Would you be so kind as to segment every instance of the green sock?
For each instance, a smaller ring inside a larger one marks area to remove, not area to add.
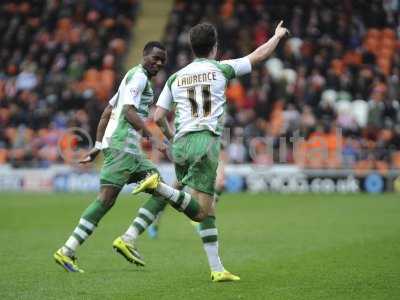
[[[77,247],[83,243],[93,232],[95,228],[99,222],[111,207],[104,206],[102,202],[98,199],[97,199],[89,205],[83,213],[79,221],[79,223],[65,244],[63,250],[65,254],[70,254],[76,251]]]
[[[154,221],[159,213],[164,210],[167,204],[166,200],[162,196],[153,196],[138,210],[138,215],[133,221],[132,225],[128,229],[123,236],[124,241],[129,242],[135,241],[137,237],[144,232],[149,225]]]
[[[218,242],[218,234],[215,222],[216,219],[215,216],[207,216],[199,225],[199,233],[203,242],[204,243]]]
[[[188,193],[176,189],[169,186],[162,182],[160,182],[158,186],[156,191],[166,199],[176,210],[184,212],[191,219],[195,217],[198,213],[200,209],[200,206],[195,198]]]
[[[199,233],[203,243],[203,247],[206,253],[209,264],[211,271],[215,271],[220,272],[224,271],[224,268],[222,264],[221,260],[219,256],[218,233],[215,222],[215,216],[207,216],[200,224],[199,229]]]
[[[171,203],[172,206],[178,210],[183,212],[185,215],[192,219],[193,218],[197,215],[200,209],[200,206],[195,198],[188,193],[184,192],[185,191],[180,191],[178,197],[176,201]]]
[[[103,204],[99,199],[96,199],[95,201],[90,204],[82,214],[82,218],[90,222],[96,226],[103,217],[108,211],[111,207],[108,207],[104,205]]]

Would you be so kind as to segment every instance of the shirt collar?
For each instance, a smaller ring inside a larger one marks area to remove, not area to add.
[[[150,78],[150,74],[149,73],[144,67],[142,64],[139,64],[139,66],[143,71],[148,78]]]

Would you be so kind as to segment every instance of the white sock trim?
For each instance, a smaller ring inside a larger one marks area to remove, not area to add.
[[[74,233],[81,237],[82,239],[86,240],[88,236],[88,234],[84,231],[78,227],[74,230]]]
[[[204,238],[202,237],[213,236],[218,235],[218,231],[217,228],[213,228],[211,229],[207,229],[199,231],[200,237]]]
[[[138,212],[140,213],[138,214],[142,214],[144,215],[152,221],[154,221],[155,217],[151,212],[144,208],[140,208]]]
[[[78,240],[73,236],[70,236],[68,240],[66,241],[65,246],[67,251],[66,252],[72,251],[75,252],[79,245],[80,245]],[[65,253],[63,250],[64,254],[68,254],[69,253]]]
[[[145,230],[149,225],[151,224],[149,224],[143,219],[139,217],[136,217],[133,222],[133,223],[137,223],[143,227]]]
[[[91,231],[93,231],[95,229],[95,225],[88,221],[82,218],[79,220],[79,224],[80,224]]]
[[[189,204],[191,200],[191,195],[185,192],[184,194],[184,198],[180,207],[183,212],[187,207]]]

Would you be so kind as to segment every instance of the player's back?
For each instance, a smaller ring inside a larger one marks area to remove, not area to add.
[[[168,85],[169,90],[161,94],[158,105],[169,108],[162,104],[168,97],[172,98],[172,102],[175,107],[175,121],[176,133],[175,138],[182,136],[189,132],[208,130],[217,135],[222,133],[224,123],[223,118],[226,103],[225,92],[226,86],[228,81],[241,73],[251,71],[251,66],[247,58],[218,62],[214,60],[199,58],[194,61],[174,74],[168,79],[166,89]],[[166,95],[169,91],[170,95]]]

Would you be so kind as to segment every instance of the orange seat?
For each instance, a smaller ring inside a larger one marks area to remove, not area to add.
[[[100,79],[99,71],[93,68],[90,68],[85,72],[83,80],[88,83],[88,82],[92,83],[93,82],[98,82]]]
[[[307,148],[307,144],[305,141],[301,140],[297,141],[294,142],[297,144],[295,144],[293,149],[294,151],[293,159],[295,164],[301,167],[305,167],[306,163]]]
[[[116,76],[114,71],[112,70],[107,69],[105,70],[100,71],[100,80],[103,86],[104,86],[109,90],[111,90],[114,85],[115,79]]]
[[[0,165],[3,164],[5,164],[7,161],[8,150],[6,149],[0,149]]]
[[[394,39],[392,40],[396,39],[396,35],[394,30],[390,28],[385,28],[382,32],[382,36],[385,38]]]
[[[379,49],[379,40],[376,38],[367,37],[367,39],[365,39],[363,44],[364,48],[368,50],[368,51],[376,54]]]
[[[10,118],[10,110],[7,108],[1,108],[0,111],[0,123],[2,123],[7,124],[7,123]]]
[[[57,23],[57,27],[62,31],[69,31],[71,28],[71,19],[69,18],[64,17],[64,18],[59,19]]]
[[[104,27],[107,28],[111,28],[115,26],[115,20],[111,18],[107,18],[102,21],[104,22],[102,22]]]
[[[79,43],[81,36],[81,29],[79,27],[75,27],[70,30],[68,35],[68,39],[72,44],[76,44]]]
[[[27,2],[23,2],[19,5],[18,9],[21,14],[28,14],[31,8],[31,5]]]
[[[389,169],[389,166],[387,162],[385,161],[376,161],[375,166],[376,170],[382,175],[386,175]]]
[[[391,67],[391,61],[388,59],[383,58],[379,58],[378,61],[378,65],[380,69],[385,75],[389,75]]]
[[[16,149],[9,150],[10,156],[11,157],[16,160],[22,160],[24,158],[25,154],[25,150],[20,148]]]
[[[378,39],[380,36],[380,31],[378,29],[374,28],[370,28],[367,32],[367,38],[371,38]]]
[[[335,74],[337,75],[341,75],[343,73],[344,69],[344,62],[342,60],[338,59],[333,59],[331,63],[331,66],[334,71]]]
[[[346,65],[360,65],[362,62],[362,58],[361,54],[355,51],[349,51],[344,55],[343,59],[343,63]]]
[[[393,56],[393,50],[389,48],[382,47],[379,51],[378,53],[378,57],[381,58],[389,60],[391,60]]]
[[[5,131],[5,136],[9,139],[11,143],[14,143],[15,140],[17,135],[17,131],[16,128],[10,127],[8,127]]]
[[[245,90],[242,84],[237,80],[232,80],[229,85],[226,91],[226,96],[229,102],[233,102],[237,107],[241,108],[244,103],[245,95]]]
[[[395,49],[396,45],[396,40],[387,38],[384,38],[382,39],[380,44],[382,48],[388,48],[393,51]]]
[[[391,156],[391,160],[392,168],[399,169],[400,169],[400,151],[397,151],[393,152]]]
[[[230,18],[232,15],[234,11],[234,5],[233,0],[227,0],[221,7],[220,13],[223,18],[226,19]]]
[[[362,160],[357,162],[356,162],[354,170],[357,175],[365,175],[370,172],[373,168],[374,162],[373,160]]]

